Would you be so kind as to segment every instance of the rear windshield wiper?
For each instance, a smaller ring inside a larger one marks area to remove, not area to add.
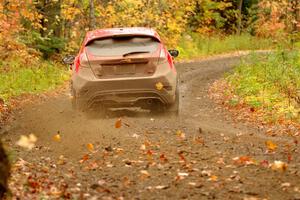
[[[131,52],[123,54],[123,57],[125,57],[132,54],[146,53],[151,53],[148,51],[133,51],[135,52]]]

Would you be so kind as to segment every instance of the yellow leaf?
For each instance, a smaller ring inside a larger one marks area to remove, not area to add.
[[[155,84],[157,90],[162,90],[164,86],[161,82],[159,82]]]
[[[26,148],[24,149],[31,150],[33,147],[34,149],[35,144],[37,140],[37,137],[33,134],[28,135],[30,136],[21,135],[20,139],[18,140],[16,144],[21,147]]]
[[[142,144],[140,148],[142,150],[146,150],[146,145],[144,144]]]
[[[94,151],[94,145],[92,143],[88,143],[87,145],[87,149],[92,152]]]
[[[115,128],[120,128],[122,126],[122,122],[120,117],[115,123]]]
[[[207,180],[211,181],[215,181],[214,182],[218,180],[218,176],[214,175],[211,175],[209,179]]]
[[[184,140],[186,138],[185,133],[180,130],[177,130],[176,132],[176,136],[177,135],[179,139],[183,139]]]
[[[61,141],[61,137],[59,133],[58,133],[54,135],[53,138],[54,141],[59,142]]]
[[[266,143],[265,143],[269,151],[273,151],[277,149],[277,145],[271,141],[266,141]]]
[[[281,161],[275,161],[273,162],[275,163],[271,164],[271,169],[275,171],[279,171],[283,172],[287,170],[288,165],[285,163]]]

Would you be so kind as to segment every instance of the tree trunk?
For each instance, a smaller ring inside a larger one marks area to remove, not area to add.
[[[242,19],[242,10],[243,6],[242,8],[243,4],[243,0],[241,0],[239,1],[238,12],[238,19],[237,30],[237,34],[240,35],[241,33]]]
[[[293,27],[293,31],[295,32],[300,31],[300,4],[298,0],[293,0],[292,3],[294,15],[295,23],[292,25],[294,25]]]
[[[90,9],[89,16],[89,29],[91,30],[95,29],[96,23],[95,15],[94,0],[89,0],[89,5]]]
[[[1,141],[0,140],[0,199],[2,199],[4,194],[7,190],[7,181],[9,177],[10,173],[10,167],[7,156],[2,145]]]

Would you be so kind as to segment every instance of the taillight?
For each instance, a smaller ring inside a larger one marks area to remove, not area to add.
[[[87,57],[85,51],[82,52],[76,57],[74,63],[76,73],[77,72],[79,71],[80,67],[88,67],[87,61],[88,63]]]
[[[76,56],[74,63],[75,71],[78,72],[79,70],[80,65],[80,61],[79,57],[81,56]]]
[[[165,49],[162,45],[160,52],[159,64],[161,64],[167,62],[168,62],[170,68],[172,69],[174,67],[173,63],[173,59],[171,55],[167,52],[166,47]]]

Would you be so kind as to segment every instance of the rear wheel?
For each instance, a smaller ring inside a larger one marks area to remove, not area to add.
[[[177,86],[175,93],[175,101],[174,103],[167,106],[166,111],[172,113],[176,114],[177,116],[179,113],[179,98],[180,96],[179,91],[179,87]]]
[[[77,98],[74,96],[72,96],[71,102],[72,108],[74,111],[78,111]]]

